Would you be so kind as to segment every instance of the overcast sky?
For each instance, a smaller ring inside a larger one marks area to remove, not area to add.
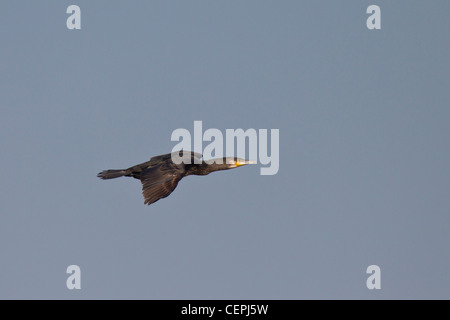
[[[0,1],[0,136],[2,177],[0,181],[0,299],[448,299],[450,295],[450,147],[450,76],[450,1],[259,1],[9,1]],[[169,197],[145,207],[140,181],[130,178],[102,181],[95,176],[103,169],[126,168],[172,150],[171,132],[180,127],[193,132],[194,119],[203,121],[203,129],[280,129],[279,172],[275,175],[260,175],[260,165],[246,166],[201,177],[186,177]],[[81,30],[66,29],[67,7],[73,3],[81,7]],[[366,7],[374,4],[381,8],[381,30],[368,30]],[[381,289],[368,290],[366,268],[372,264],[381,267]],[[69,290],[66,286],[68,265],[81,267],[81,290]]]

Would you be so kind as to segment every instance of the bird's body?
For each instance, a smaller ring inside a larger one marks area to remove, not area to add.
[[[142,182],[143,195],[145,199],[145,204],[149,205],[157,201],[170,195],[182,178],[189,175],[206,175],[214,171],[225,170],[254,162],[236,158],[223,158],[206,161],[201,160],[202,155],[198,153],[187,151],[179,151],[181,152],[171,153],[153,157],[148,161],[131,167],[127,169],[113,170],[107,170],[100,172],[97,176],[102,179],[111,179],[124,176],[131,177],[138,179]],[[173,161],[174,156],[178,156],[179,161]]]

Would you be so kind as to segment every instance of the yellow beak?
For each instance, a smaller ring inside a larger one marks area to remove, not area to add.
[[[256,164],[256,161],[243,160],[239,160],[237,161],[236,162],[236,167],[242,166],[243,165],[252,164]]]

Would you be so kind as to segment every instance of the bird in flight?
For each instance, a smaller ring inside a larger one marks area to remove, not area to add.
[[[142,193],[145,199],[144,203],[148,205],[168,196],[172,193],[182,178],[189,175],[198,175],[203,176],[215,171],[224,170],[235,168],[243,165],[256,163],[256,161],[251,161],[233,157],[227,157],[203,161],[201,154],[189,151],[177,151],[179,152],[170,153],[153,157],[148,161],[131,167],[127,169],[122,169],[104,170],[96,176],[102,179],[112,179],[124,176],[136,178],[140,180],[142,184]],[[171,159],[180,159],[175,162]]]

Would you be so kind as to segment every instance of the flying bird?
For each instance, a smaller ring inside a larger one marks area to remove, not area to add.
[[[178,185],[178,183],[183,177],[191,175],[198,175],[203,176],[215,171],[224,170],[235,168],[243,165],[256,163],[256,162],[233,157],[227,157],[203,161],[201,154],[189,151],[177,151],[179,152],[170,153],[153,157],[148,161],[131,167],[127,169],[122,169],[104,170],[96,176],[102,179],[112,179],[124,176],[139,179],[142,184],[142,193],[145,199],[144,203],[149,205],[157,201],[170,195]],[[180,159],[174,162],[172,159]]]

